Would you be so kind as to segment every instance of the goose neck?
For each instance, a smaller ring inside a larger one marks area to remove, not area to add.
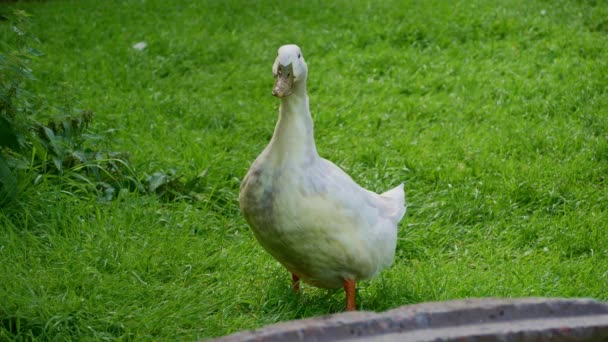
[[[309,109],[309,103],[307,93],[296,90],[290,95],[281,99],[279,118],[271,141],[271,145],[276,148],[276,152],[283,157],[298,158],[312,157],[317,156],[317,152],[314,140],[313,121]]]

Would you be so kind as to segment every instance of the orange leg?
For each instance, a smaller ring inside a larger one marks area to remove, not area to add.
[[[292,273],[292,278],[293,284],[292,282],[293,291],[295,292],[299,292],[300,288],[299,287],[299,277],[295,274]]]
[[[343,281],[343,284],[346,296],[346,311],[356,311],[355,292],[356,284],[355,280],[349,279]]]

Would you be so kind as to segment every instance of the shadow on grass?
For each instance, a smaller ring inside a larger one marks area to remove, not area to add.
[[[23,338],[23,339],[30,338],[34,338],[41,337],[44,332],[44,328],[41,323],[33,322],[24,317],[12,316],[8,316],[0,319],[0,339],[13,339],[17,340]]]
[[[299,293],[294,292],[291,287],[291,283],[286,272],[284,278],[277,277],[269,281],[261,309],[267,317],[275,317],[279,321],[307,318],[345,312],[345,295],[343,288],[331,289],[320,289],[307,284],[301,284]],[[381,276],[369,281],[359,282],[357,286],[357,310],[381,312],[404,305],[421,302],[425,299],[406,283],[398,283],[385,277]]]

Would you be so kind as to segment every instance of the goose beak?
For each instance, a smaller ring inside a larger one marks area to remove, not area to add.
[[[290,62],[290,64],[286,66],[279,64],[277,69],[277,73],[275,77],[275,82],[274,87],[272,91],[272,95],[281,98],[288,96],[292,93],[293,89],[294,80],[293,71],[293,66]]]

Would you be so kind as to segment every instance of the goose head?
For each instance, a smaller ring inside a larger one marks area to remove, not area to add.
[[[272,91],[272,95],[281,98],[287,97],[292,94],[295,88],[297,88],[299,84],[305,83],[307,75],[307,66],[300,48],[296,45],[284,45],[279,48],[277,56],[273,66],[273,75],[275,79],[275,83]]]

